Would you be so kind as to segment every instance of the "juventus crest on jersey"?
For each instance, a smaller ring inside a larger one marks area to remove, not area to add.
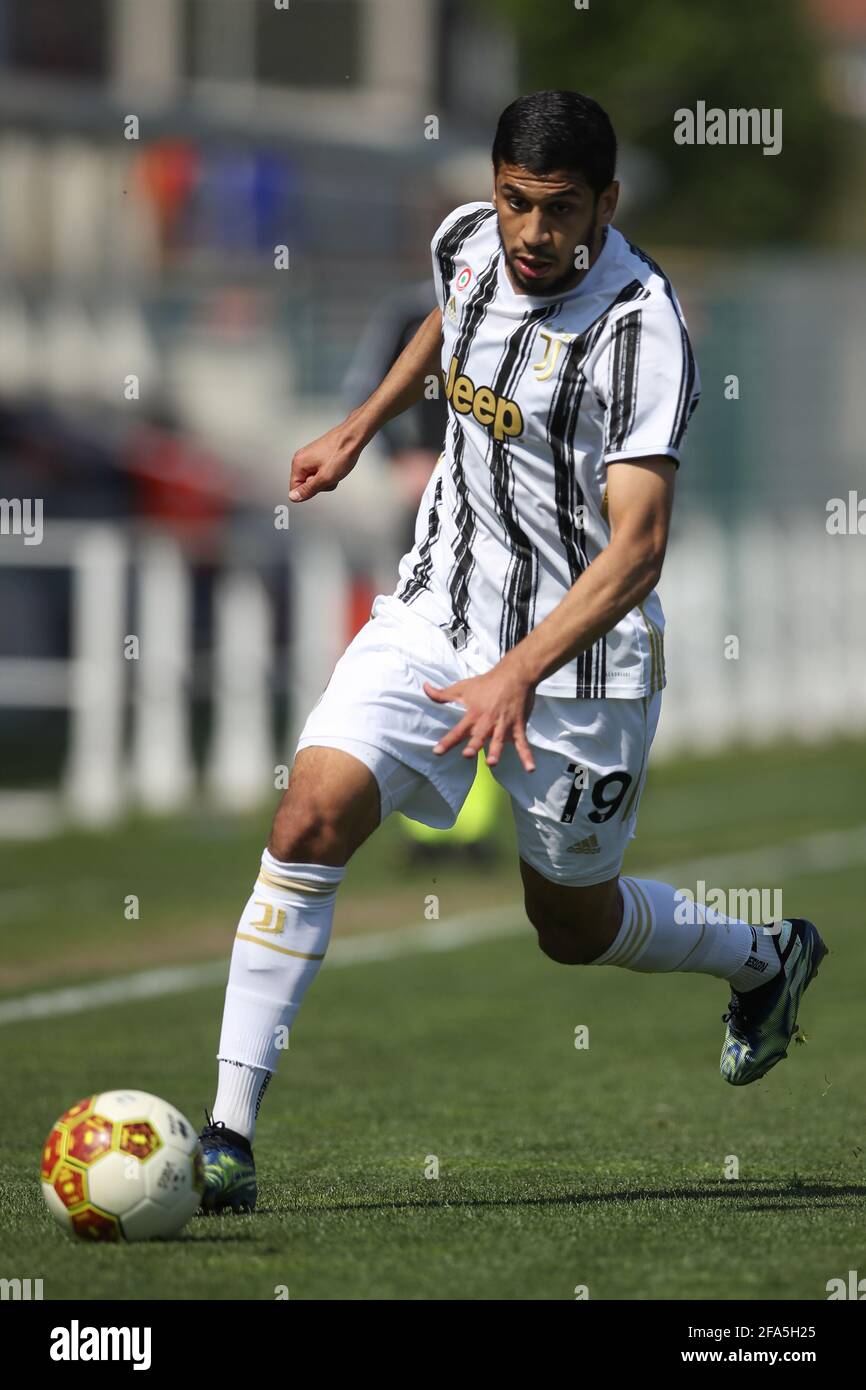
[[[396,597],[439,626],[478,674],[491,668],[556,606],[610,539],[606,502],[606,465],[614,461],[664,455],[677,462],[688,421],[700,395],[699,379],[683,315],[669,280],[652,260],[609,226],[601,252],[577,288],[558,297],[517,294],[508,279],[493,204],[477,202],[457,208],[438,228],[431,243],[435,284],[443,319],[442,367],[450,412],[446,441],[419,508],[413,549],[401,559]],[[659,691],[665,684],[662,607],[655,591],[596,644],[538,684],[539,694],[578,697],[638,697]]]

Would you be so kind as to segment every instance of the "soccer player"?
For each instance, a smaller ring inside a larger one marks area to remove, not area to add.
[[[674,886],[620,875],[623,853],[634,828],[665,681],[662,612],[657,594],[683,437],[699,396],[699,378],[679,301],[662,269],[612,225],[618,198],[615,131],[598,103],[573,91],[551,91],[516,99],[499,118],[493,146],[493,199],[458,207],[431,240],[437,304],[369,400],[293,458],[289,497],[297,505],[338,486],[381,425],[421,398],[427,380],[440,372],[449,412],[444,447],[419,508],[413,549],[401,559],[395,591],[375,598],[370,619],[346,649],[302,731],[290,779],[234,942],[218,1055],[218,1093],[202,1139],[206,1162],[205,1210],[253,1210],[257,1193],[252,1143],[258,1109],[292,1022],[326,952],[338,889],[351,855],[394,809],[431,826],[451,826],[469,790],[479,749],[511,798],[527,914],[543,953],[560,964],[713,975],[731,985],[720,1071],[731,1085],[751,1084],[786,1056],[801,998],[827,950],[813,925],[802,918],[759,929],[697,905],[686,915]]]

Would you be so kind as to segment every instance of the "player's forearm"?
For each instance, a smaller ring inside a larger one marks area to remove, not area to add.
[[[524,639],[502,659],[516,666],[531,685],[535,686],[587,649],[608,632],[629,612],[646,598],[658,582],[662,557],[652,545],[645,547],[614,538],[609,545],[588,567],[553,611]]]
[[[365,445],[383,425],[422,399],[428,378],[432,375],[439,375],[441,368],[442,319],[440,310],[436,308],[424,321],[414,336],[394,363],[380,385],[365,402],[347,417],[345,425]]]

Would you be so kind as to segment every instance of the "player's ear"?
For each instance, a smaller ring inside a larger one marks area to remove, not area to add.
[[[599,196],[598,205],[598,220],[601,225],[606,225],[610,223],[616,211],[620,189],[619,180],[612,180]]]

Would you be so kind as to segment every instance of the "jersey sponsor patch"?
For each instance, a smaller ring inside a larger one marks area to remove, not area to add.
[[[494,438],[500,441],[508,437],[514,437],[522,434],[524,423],[520,410],[516,403],[504,396],[499,396],[488,386],[476,386],[466,373],[457,374],[458,360],[455,354],[451,359],[445,385],[445,395],[458,414],[472,414],[479,423],[490,430]]]

